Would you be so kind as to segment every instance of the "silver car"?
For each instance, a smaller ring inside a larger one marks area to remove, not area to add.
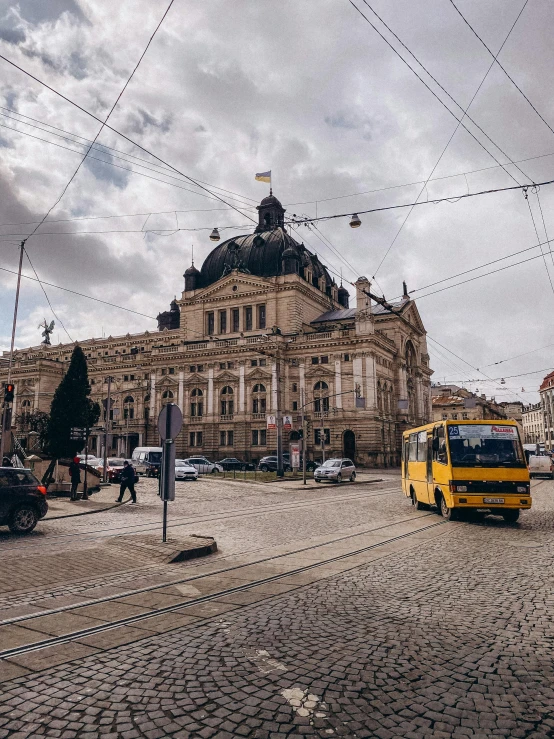
[[[175,460],[175,480],[198,480],[198,471],[184,460]]]
[[[219,465],[211,462],[204,457],[194,457],[183,460],[188,464],[192,466],[197,470],[199,474],[214,474],[219,472],[223,472],[223,468]]]
[[[327,459],[321,466],[317,467],[314,473],[314,480],[319,483],[324,480],[339,483],[343,480],[350,480],[352,483],[356,477],[356,470],[352,460],[345,458]]]

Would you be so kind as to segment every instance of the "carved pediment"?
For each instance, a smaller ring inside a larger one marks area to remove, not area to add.
[[[331,368],[331,365],[312,365],[305,373],[305,377],[309,378],[318,379],[334,379],[334,369]]]
[[[165,376],[164,378],[157,383],[157,388],[172,388],[178,385],[178,380],[172,377]]]
[[[271,370],[264,370],[260,368],[254,368],[252,372],[246,373],[245,379],[249,381],[258,380],[262,382],[271,382],[272,374]]]
[[[232,383],[237,381],[238,379],[237,375],[230,372],[226,370],[222,370],[222,371],[214,377],[215,381],[219,382],[223,382]]]
[[[198,291],[198,295],[204,300],[211,298],[228,297],[240,298],[247,295],[251,292],[257,292],[260,290],[268,291],[268,280],[254,275],[246,275],[236,271],[227,275],[216,283]],[[235,285],[238,290],[232,290]]]
[[[207,387],[208,383],[208,379],[197,373],[192,373],[194,374],[189,375],[183,384],[188,387],[200,386]]]

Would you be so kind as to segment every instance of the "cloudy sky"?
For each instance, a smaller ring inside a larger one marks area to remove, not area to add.
[[[324,216],[414,202],[432,171],[432,177],[389,251],[409,209],[397,209],[362,215],[362,228],[351,230],[345,218],[299,228],[300,236],[345,283],[368,275],[375,291],[393,300],[407,280],[428,331],[435,381],[469,381],[487,374],[491,380],[466,385],[501,399],[517,398],[534,401],[543,370],[553,367],[554,260],[548,246],[532,248],[539,241],[554,235],[553,185],[538,191],[497,193],[455,202],[456,195],[554,179],[554,134],[505,75],[492,58],[447,0],[352,0],[459,118],[460,110],[408,53],[406,46],[464,110],[473,99],[464,122],[474,137],[451,115],[348,1],[176,0],[109,122],[113,127],[241,210],[241,214],[107,129],[59,203],[26,247],[40,279],[139,312],[141,316],[45,285],[49,299],[68,335],[57,320],[54,342],[156,329],[155,317],[183,287],[182,272],[190,265],[192,248],[197,266],[210,251],[209,231],[217,225],[225,237],[250,231],[254,205],[267,194],[267,186],[254,181],[254,172],[273,169],[275,192],[292,215]],[[166,2],[90,0],[1,0],[0,5],[0,53],[103,120],[116,99],[164,11]],[[99,123],[0,59],[0,267],[17,270],[18,242],[56,202],[99,128]],[[553,12],[550,0],[456,0],[457,8],[496,55],[518,17],[498,59],[554,130],[554,50],[551,44]],[[39,284],[23,279],[16,346],[39,344],[38,323],[54,318]],[[9,347],[16,276],[3,270],[0,274],[0,347]],[[455,287],[449,286],[525,259],[529,261]],[[502,260],[457,278],[441,281],[496,260]],[[372,10],[382,18],[398,38],[391,35]],[[426,203],[445,196],[453,202]]]

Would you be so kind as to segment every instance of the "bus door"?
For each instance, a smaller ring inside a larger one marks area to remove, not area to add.
[[[434,445],[437,445],[434,441],[434,433],[436,429],[433,429],[428,432],[427,451],[426,477],[427,481],[427,502],[432,502],[434,498],[433,477],[433,465]]]
[[[435,490],[438,482],[444,482],[445,472],[448,462],[445,433],[445,426],[441,425],[434,427],[432,441],[430,445],[432,450],[431,471],[429,471],[429,460],[428,463],[428,478],[427,476],[428,486],[429,502],[433,504],[435,499]]]

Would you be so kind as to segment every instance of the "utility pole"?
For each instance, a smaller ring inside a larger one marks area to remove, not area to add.
[[[301,408],[301,414],[302,436],[302,466],[303,484],[306,485],[307,484],[306,477],[306,455],[307,451],[306,434],[306,427],[305,404],[304,390],[302,387],[300,392]]]
[[[281,400],[280,375],[280,360],[279,355],[277,355],[275,361],[276,402],[277,451],[277,468],[276,473],[277,477],[284,477],[283,460],[283,437]]]
[[[108,483],[107,476],[107,468],[108,446],[108,439],[110,420],[111,394],[111,387],[112,377],[109,375],[107,379],[108,383],[107,397],[105,413],[106,413],[105,418],[104,444],[103,467],[103,479],[104,483]]]
[[[20,245],[20,251],[17,282],[14,309],[8,371],[7,383],[11,384],[11,377],[13,362],[14,347],[16,331],[18,308],[23,258],[25,250],[25,246],[26,240],[23,240]],[[0,439],[0,464],[3,463],[4,451],[6,447],[5,441],[8,422],[8,418],[12,419],[9,413],[7,403],[3,397],[2,404],[1,430],[2,432]],[[11,430],[11,419],[9,427]]]
[[[320,439],[322,451],[322,463],[325,464],[325,430],[324,426],[325,422],[325,411],[321,411],[321,420]]]

